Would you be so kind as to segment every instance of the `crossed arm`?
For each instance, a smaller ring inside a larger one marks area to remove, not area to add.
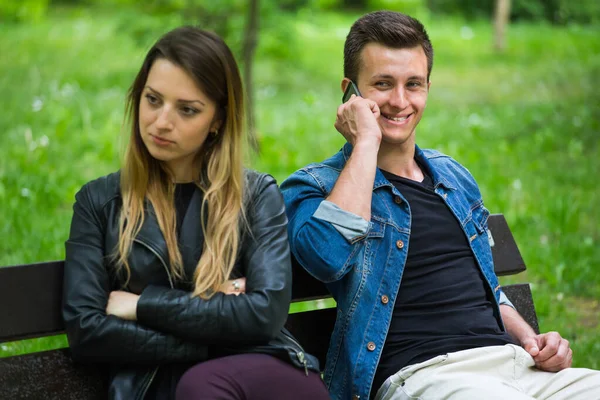
[[[291,295],[291,281],[285,212],[281,195],[274,180],[270,177],[257,191],[248,217],[254,240],[245,245],[239,256],[246,279],[239,282],[243,296],[224,295],[233,288],[224,287],[223,293],[218,293],[208,300],[192,297],[185,291],[149,284],[139,296],[118,291],[110,291],[115,288],[105,264],[104,233],[102,218],[95,205],[100,202],[91,200],[92,192],[87,188],[78,193],[70,237],[66,245],[65,275],[63,299],[63,315],[73,357],[82,361],[143,364],[147,363],[201,361],[207,358],[208,346],[217,343],[264,343],[275,335],[285,323]]]

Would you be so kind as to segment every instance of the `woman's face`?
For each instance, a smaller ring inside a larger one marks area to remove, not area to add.
[[[180,67],[165,59],[156,59],[151,68],[141,96],[139,107],[139,123],[141,137],[150,154],[156,159],[164,162],[174,175],[177,182],[188,182],[193,180],[195,175],[192,167],[195,155],[202,147],[208,135],[219,128],[221,121],[216,121],[217,105],[196,84],[190,75]]]

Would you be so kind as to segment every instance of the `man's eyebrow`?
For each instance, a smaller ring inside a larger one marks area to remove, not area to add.
[[[389,74],[376,74],[371,78],[375,80],[380,79],[395,80],[397,79],[393,76]],[[409,77],[408,76],[407,80],[413,80],[426,81],[426,77],[417,75],[413,75]]]
[[[395,79],[392,75],[388,74],[377,74],[373,76],[372,79],[384,79],[395,80]]]
[[[201,104],[203,106],[205,106],[205,103],[200,100],[194,99],[196,100],[178,99],[178,102],[183,103],[192,103],[197,102]],[[146,84],[145,88],[151,91],[157,95],[161,97],[162,97],[162,94],[158,91],[152,88],[151,86],[147,85]]]

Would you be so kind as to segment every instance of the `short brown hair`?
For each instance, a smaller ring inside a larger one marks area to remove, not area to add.
[[[433,49],[428,35],[422,23],[416,19],[402,13],[389,11],[376,11],[365,15],[358,19],[352,26],[345,42],[344,49],[344,76],[356,82],[360,66],[360,55],[365,45],[374,42],[393,48],[412,48],[420,45],[423,49],[426,56],[428,69],[427,80],[429,80],[433,64]]]

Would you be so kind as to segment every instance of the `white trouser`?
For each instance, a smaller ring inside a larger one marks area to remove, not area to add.
[[[542,371],[534,367],[534,360],[522,347],[512,345],[478,348],[442,355],[418,364],[407,366],[387,379],[377,393],[375,400],[404,400],[408,399],[435,400],[447,399],[456,400],[521,400],[530,399],[567,400],[600,400],[600,371],[583,368],[569,368],[556,373]]]

